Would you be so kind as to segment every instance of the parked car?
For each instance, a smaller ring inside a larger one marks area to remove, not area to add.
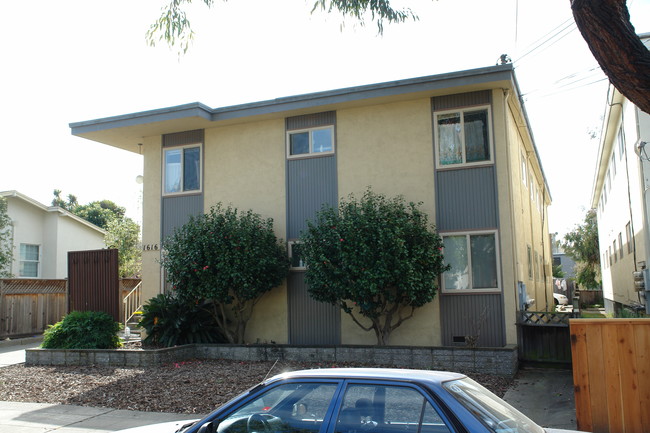
[[[554,301],[555,305],[568,305],[569,303],[567,296],[557,293],[553,293]]]
[[[232,400],[200,420],[160,424],[123,430],[122,433],[305,433],[468,433],[538,433],[567,431],[549,429],[545,430],[475,381],[462,374],[436,371],[363,368],[304,370],[281,374],[263,382]]]

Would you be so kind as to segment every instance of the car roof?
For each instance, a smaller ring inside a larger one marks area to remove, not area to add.
[[[300,370],[283,373],[270,378],[266,383],[279,380],[309,378],[364,379],[407,381],[425,382],[439,384],[446,381],[465,378],[466,375],[452,372],[427,370],[387,368],[327,368],[323,369],[316,369]]]

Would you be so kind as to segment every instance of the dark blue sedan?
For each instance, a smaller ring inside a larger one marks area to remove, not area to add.
[[[453,432],[532,433],[559,432],[560,430],[543,429],[511,406],[476,382],[462,374],[420,370],[360,368],[322,369],[295,371],[278,375],[259,384],[200,420],[161,424],[125,430],[121,433],[170,433],[174,432],[191,433],[444,433]]]

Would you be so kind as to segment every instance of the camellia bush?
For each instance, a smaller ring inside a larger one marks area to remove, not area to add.
[[[208,213],[192,218],[164,242],[162,264],[167,272],[167,279],[180,299],[200,304],[209,301],[210,310],[219,328],[229,343],[243,344],[246,326],[259,299],[267,292],[281,284],[287,275],[289,266],[286,248],[274,235],[272,219],[265,219],[251,211],[241,212],[231,207],[224,208],[220,203],[210,209]]]
[[[117,334],[120,330],[122,326],[119,322],[114,321],[110,315],[104,312],[90,311],[73,311],[64,317],[61,321],[49,326],[45,331],[42,346],[40,347],[50,349],[114,349],[122,346],[122,344]]]
[[[442,239],[428,222],[427,216],[419,208],[420,204],[406,203],[402,197],[390,198],[367,190],[360,200],[351,195],[347,200],[342,200],[338,208],[324,207],[317,215],[315,222],[309,222],[307,230],[302,234],[300,251],[307,265],[306,278],[311,296],[316,300],[340,306],[358,326],[367,331],[374,331],[379,345],[388,345],[391,333],[406,320],[413,317],[415,309],[433,300],[437,290],[438,276],[449,268],[443,264]]]

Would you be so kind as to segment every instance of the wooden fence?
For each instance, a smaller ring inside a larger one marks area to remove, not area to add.
[[[518,341],[519,361],[526,362],[548,363],[568,365],[572,363],[571,355],[571,346],[569,332],[569,318],[575,317],[575,313],[520,311],[518,317],[517,325],[518,333]]]
[[[67,300],[68,292],[67,280],[15,279],[0,279],[0,339],[40,334],[50,325],[54,324],[62,319],[68,312],[68,304]],[[121,279],[119,285],[120,299],[142,280],[136,279]]]
[[[578,430],[594,432],[612,432],[641,433],[650,431],[650,319],[571,319],[570,324],[576,413]]]
[[[14,337],[38,334],[42,333],[48,326],[57,322],[67,313],[67,280],[13,279],[0,280],[0,338]]]

